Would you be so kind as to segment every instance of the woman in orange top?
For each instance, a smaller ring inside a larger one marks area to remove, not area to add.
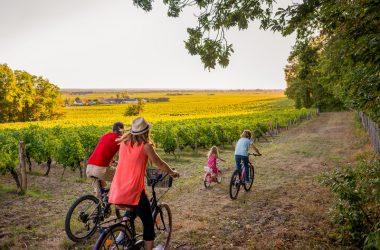
[[[120,205],[124,208],[127,208],[126,216],[128,216],[128,212],[135,211],[137,215],[141,218],[144,227],[143,232],[144,245],[145,249],[150,250],[153,248],[154,234],[154,225],[149,202],[145,190],[144,178],[147,166],[148,159],[152,161],[159,168],[173,177],[179,177],[178,173],[170,168],[169,165],[160,158],[155,151],[153,141],[150,139],[149,132],[152,125],[147,123],[143,117],[139,117],[133,120],[131,130],[120,138],[119,161],[111,186],[109,194],[109,202],[113,204]],[[124,236],[120,234],[118,238]]]

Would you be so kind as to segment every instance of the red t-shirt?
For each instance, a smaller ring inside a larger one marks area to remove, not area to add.
[[[118,142],[114,141],[120,136],[118,134],[111,132],[101,137],[95,149],[92,154],[88,160],[88,164],[105,167],[108,167],[119,148]]]

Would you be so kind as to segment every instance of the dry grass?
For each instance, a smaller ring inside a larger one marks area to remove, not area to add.
[[[163,199],[172,208],[174,228],[172,247],[178,249],[333,249],[338,247],[334,241],[334,227],[328,218],[328,213],[332,200],[331,194],[317,183],[316,177],[322,172],[348,162],[352,162],[366,154],[370,149],[362,135],[358,135],[351,113],[327,113],[282,133],[268,143],[259,144],[264,157],[255,158],[256,176],[253,192],[240,192],[237,201],[229,200],[228,191],[229,178],[233,170],[233,152],[231,148],[221,150],[221,156],[228,161],[222,167],[224,178],[221,185],[214,185],[207,191],[203,186],[202,181],[206,150],[201,150],[197,156],[190,151],[183,152],[181,159],[176,161],[172,156],[163,156],[167,161],[179,171],[182,175]],[[91,249],[93,240],[84,244],[75,244],[66,239],[63,227],[64,218],[68,208],[77,196],[91,192],[90,183],[78,181],[77,173],[67,172],[64,179],[60,181],[61,169],[53,168],[50,177],[44,177],[37,174],[29,175],[30,191],[26,196],[19,196],[14,192],[12,180],[9,176],[1,176],[0,197],[0,249],[18,249],[22,248],[35,249]]]

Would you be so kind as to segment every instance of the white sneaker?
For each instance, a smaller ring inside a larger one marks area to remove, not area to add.
[[[158,245],[157,246],[152,249],[154,250],[164,250],[164,246],[163,246],[160,244]]]
[[[125,233],[124,232],[120,232],[116,239],[116,244],[118,244],[123,241],[125,237]]]

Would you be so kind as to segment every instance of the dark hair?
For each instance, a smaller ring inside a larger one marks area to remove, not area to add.
[[[120,135],[122,134],[122,131],[120,131],[124,129],[124,127],[123,123],[119,122],[117,122],[113,124],[113,129],[112,129],[114,133],[116,133]]]

